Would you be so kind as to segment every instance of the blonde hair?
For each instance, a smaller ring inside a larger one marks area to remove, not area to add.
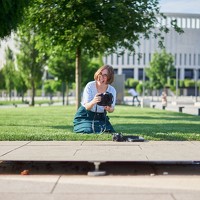
[[[99,80],[99,75],[101,75],[102,71],[106,69],[107,69],[108,73],[107,78],[108,76],[107,80],[107,84],[111,84],[114,80],[114,70],[112,66],[108,65],[105,65],[101,67],[95,72],[94,76],[94,80],[97,80],[95,81]]]

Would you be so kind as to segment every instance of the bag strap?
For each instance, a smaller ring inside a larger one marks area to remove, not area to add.
[[[97,133],[95,131],[95,121],[97,110],[97,103],[96,105],[94,117],[92,123],[92,127],[93,133]],[[100,134],[106,131],[106,115],[107,113],[105,109],[104,110],[104,115],[105,123],[104,121],[105,126],[104,124],[104,129],[101,130]]]

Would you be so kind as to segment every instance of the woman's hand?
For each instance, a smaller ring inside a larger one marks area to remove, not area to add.
[[[110,106],[104,106],[104,109],[110,113],[114,111],[114,108]]]
[[[102,93],[98,93],[94,96],[93,100],[85,104],[85,107],[87,110],[91,110],[93,106],[97,103],[101,101],[101,97],[100,94]]]
[[[92,101],[91,100],[92,104],[95,104],[101,101],[101,97],[100,94],[102,93],[97,93],[94,97]]]

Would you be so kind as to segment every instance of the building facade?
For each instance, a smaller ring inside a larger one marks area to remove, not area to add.
[[[172,54],[174,57],[174,63],[176,70],[176,75],[179,80],[189,79],[196,80],[200,80],[200,14],[185,14],[167,13],[164,14],[168,17],[160,22],[167,25],[170,29],[169,33],[164,34],[165,40],[164,44],[167,52]],[[136,51],[136,55],[130,55],[130,52],[126,51],[121,57],[116,54],[112,54],[103,58],[105,63],[112,65],[114,67],[116,74],[125,74],[125,78],[133,78],[137,80],[143,80],[144,74],[144,68],[149,67],[149,65],[154,53],[160,51],[157,39],[150,37],[150,39],[140,39],[140,47],[135,47]],[[171,19],[177,19],[178,26],[182,28],[184,32],[183,34],[177,33],[174,29],[170,28],[170,23]],[[138,60],[138,52],[142,56]]]

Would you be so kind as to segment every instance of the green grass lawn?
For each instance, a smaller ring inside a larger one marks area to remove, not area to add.
[[[0,140],[15,140],[13,141],[22,140],[64,140],[62,141],[71,140],[111,140],[112,136],[109,134],[79,134],[73,133],[73,119],[75,112],[75,106],[43,106],[39,107],[34,107],[0,108]],[[116,106],[115,113],[108,114],[111,122],[117,132],[121,132],[125,135],[130,134],[142,136],[147,140],[200,140],[200,117],[187,114],[149,108],[143,108],[128,106]]]

